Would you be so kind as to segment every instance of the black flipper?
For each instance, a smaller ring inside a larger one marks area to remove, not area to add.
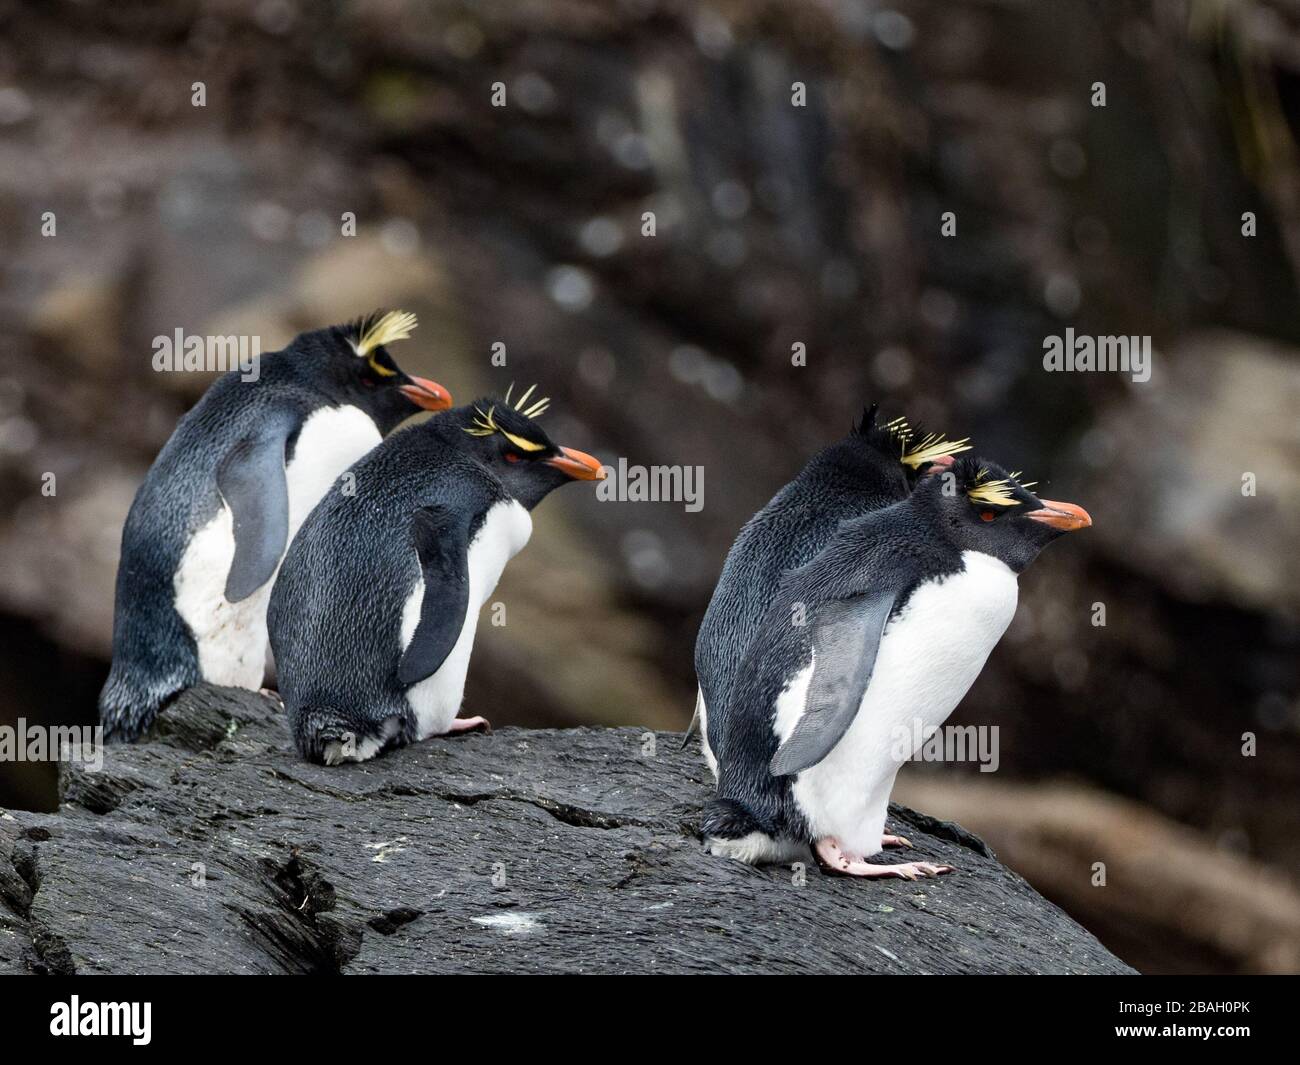
[[[232,513],[235,551],[225,588],[225,598],[232,603],[245,599],[271,578],[287,546],[289,518],[288,490],[285,472],[285,447],[288,436],[298,427],[299,419],[295,412],[285,411],[269,416],[254,430],[239,439],[220,462],[216,475],[218,489]]]
[[[874,592],[831,601],[817,607],[813,625],[814,668],[802,717],[771,759],[769,769],[774,777],[794,774],[819,763],[844,736],[855,717],[871,679],[883,631],[899,592],[895,589],[884,589]]]
[[[408,687],[432,675],[442,664],[455,645],[463,628],[469,604],[468,543],[468,522],[466,517],[448,507],[434,505],[421,508],[411,516],[411,533],[423,573],[424,591],[419,622],[412,639],[402,655],[397,674],[399,683]]]

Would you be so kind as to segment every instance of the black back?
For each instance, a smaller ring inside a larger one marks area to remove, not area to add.
[[[709,720],[709,739],[719,763],[717,799],[704,819],[706,835],[726,831],[740,836],[752,830],[807,839],[807,828],[790,797],[793,776],[773,775],[773,757],[779,748],[774,726],[777,699],[790,681],[812,661],[814,636],[843,609],[858,611],[865,602],[890,602],[887,619],[904,610],[916,586],[962,571],[964,550],[978,551],[998,559],[1020,573],[1063,529],[1033,520],[1051,501],[1042,501],[999,466],[985,460],[962,457],[947,472],[922,481],[907,499],[843,523],[815,560],[786,574],[737,670],[725,713]],[[1006,485],[1004,503],[985,503],[972,498],[971,491],[992,480]],[[875,655],[875,647],[819,647],[819,652]],[[859,692],[851,697],[850,713],[859,703]],[[809,700],[815,695],[815,674]]]
[[[800,836],[804,830],[789,795],[792,777],[772,777],[768,766],[779,745],[774,730],[775,703],[785,686],[811,661],[813,624],[794,624],[795,616],[814,619],[821,605],[870,593],[886,585],[898,590],[890,617],[900,612],[918,583],[961,570],[961,553],[928,525],[928,516],[915,496],[844,523],[822,552],[808,564],[785,574],[746,654],[738,664],[726,711],[709,717],[709,739],[719,763],[718,797],[739,802],[767,832]]]
[[[727,709],[734,677],[785,572],[810,562],[830,541],[840,523],[908,497],[913,479],[899,460],[900,442],[887,428],[876,424],[874,407],[848,437],[816,454],[792,482],[783,487],[742,529],[729,552],[697,637],[694,660],[698,679],[708,712],[709,745],[716,750],[714,720]]]
[[[395,385],[411,380],[397,368],[383,346],[375,350],[374,359],[394,371],[386,377],[369,373],[351,346],[361,322],[298,335],[287,348],[259,356],[257,380],[244,381],[237,369],[218,377],[192,409],[184,415],[152,465],[133,502],[123,530],[116,584],[112,666],[100,698],[100,716],[109,740],[135,740],[169,697],[202,679],[194,639],[174,606],[174,577],[190,537],[214,517],[222,505],[217,474],[236,445],[276,424],[285,432],[283,463],[290,462],[303,421],[317,408],[346,404],[358,406],[371,417],[382,435],[419,409]]]
[[[301,383],[285,352],[263,355],[258,382],[242,382],[236,370],[221,376],[183,417],[151,467],[134,500],[123,530],[116,586],[112,667],[100,700],[101,716],[109,739],[134,739],[168,697],[201,680],[193,637],[174,607],[174,576],[191,535],[214,517],[222,504],[217,485],[217,468],[231,446],[256,426],[287,412],[299,427],[310,412],[325,401],[318,393]],[[296,429],[287,441],[286,462],[296,441]]]
[[[280,689],[299,748],[309,757],[318,757],[306,710],[326,707],[360,737],[375,734],[377,723],[395,715],[407,723],[406,741],[412,738],[404,683],[399,679],[401,614],[407,598],[423,572],[411,529],[413,516],[424,507],[459,514],[473,540],[493,504],[512,497],[497,476],[471,454],[454,411],[393,435],[349,469],[350,478],[335,485],[310,514],[287,551],[271,596],[268,625]],[[344,482],[355,485],[351,496],[340,489]]]

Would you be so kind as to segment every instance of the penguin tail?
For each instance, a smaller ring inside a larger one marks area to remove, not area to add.
[[[286,707],[295,744],[301,755],[309,761],[330,766],[351,762],[367,761],[386,750],[407,743],[411,738],[406,715],[399,712],[377,717],[330,705],[309,704],[298,706],[287,700]]]
[[[177,674],[162,678],[141,679],[139,671],[115,658],[99,698],[99,716],[106,742],[129,743],[137,741],[153,724],[162,708],[185,688],[198,681],[197,677],[192,679]]]
[[[682,740],[679,750],[685,750],[692,738],[698,734],[700,730],[701,706],[703,699],[702,689],[697,689],[697,697],[692,718],[687,728],[683,734]]]
[[[806,843],[777,831],[776,826],[757,817],[741,803],[728,799],[716,798],[707,804],[702,825],[705,849],[714,855],[756,865],[812,860]]]
[[[706,838],[719,839],[738,839],[754,833],[770,834],[770,826],[765,826],[743,805],[735,800],[723,798],[715,798],[706,803],[702,825],[702,833]]]

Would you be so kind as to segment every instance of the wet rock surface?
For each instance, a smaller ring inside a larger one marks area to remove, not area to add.
[[[705,855],[695,834],[711,781],[695,750],[678,751],[680,735],[625,729],[519,730],[428,741],[360,766],[330,769],[298,761],[274,703],[253,693],[202,687],[182,695],[141,745],[108,749],[102,768],[64,765],[59,812],[0,814],[0,973],[283,973],[653,972],[1118,973],[1131,971],[1084,930],[1000,863],[980,840],[954,825],[894,806],[888,828],[913,840],[916,858],[954,865],[958,872],[936,880],[862,882],[789,867],[754,868]]]

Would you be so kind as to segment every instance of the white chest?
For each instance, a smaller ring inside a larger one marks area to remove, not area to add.
[[[873,677],[855,722],[867,734],[873,734],[873,721],[897,725],[919,719],[923,725],[941,725],[964,696],[1013,618],[1019,591],[1014,573],[1005,564],[984,553],[963,552],[964,570],[938,582],[924,584],[915,590],[903,611],[890,622],[882,639]]]
[[[1014,615],[1018,590],[1015,575],[1004,563],[978,552],[963,553],[964,571],[915,589],[904,610],[889,623],[881,641],[872,678],[851,726],[841,741],[822,762],[797,776],[794,786],[795,798],[811,819],[819,818],[822,835],[852,836],[856,825],[882,820],[893,778],[901,764],[914,753],[916,737],[944,722],[969,689]],[[812,668],[796,677],[777,703],[776,728],[782,740],[788,736],[802,710]]]
[[[231,604],[225,597],[225,586],[235,551],[231,508],[223,502],[219,512],[190,539],[174,577],[176,608],[195,638],[202,674],[209,682],[248,688],[260,687],[265,672],[268,652],[266,613],[274,576],[244,600]],[[306,419],[300,431],[291,461],[285,469],[289,523],[287,542],[291,542],[310,512],[342,472],[380,442],[381,436],[372,419],[356,407],[318,409]]]
[[[301,429],[294,450],[285,472],[289,503],[289,542],[294,537],[310,512],[344,471],[381,442],[382,437],[372,419],[357,407],[345,406],[319,409],[308,416]]]
[[[479,612],[493,592],[508,561],[525,546],[531,534],[532,524],[528,511],[516,501],[508,500],[493,505],[470,544],[468,553],[469,595],[468,607],[457,642],[441,666],[434,674],[409,688],[406,693],[408,704],[415,716],[419,738],[445,734],[460,709]],[[417,579],[404,604],[401,628],[401,647],[404,651],[413,637],[419,621],[424,595],[423,579]]]

